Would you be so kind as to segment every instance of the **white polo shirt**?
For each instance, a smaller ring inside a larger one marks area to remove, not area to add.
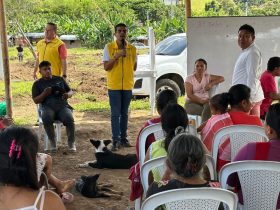
[[[262,67],[262,58],[261,53],[257,46],[256,46],[254,42],[253,44],[248,47],[249,48],[244,49],[238,58],[235,64],[232,80],[232,86],[238,84],[243,84],[248,86],[251,90],[251,101],[254,102],[261,102],[264,98],[264,96],[262,88],[259,80],[262,73],[263,72]]]

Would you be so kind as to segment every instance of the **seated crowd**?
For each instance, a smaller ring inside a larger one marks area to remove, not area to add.
[[[191,188],[210,186],[220,186],[217,184],[211,184],[213,180],[206,179],[205,172],[203,172],[205,164],[205,154],[211,153],[213,145],[213,139],[217,132],[222,128],[233,125],[249,125],[263,127],[270,142],[256,142],[250,143],[241,148],[233,161],[248,160],[267,160],[280,162],[280,157],[278,153],[279,146],[278,143],[280,124],[279,118],[280,112],[280,103],[271,105],[267,111],[264,125],[260,118],[257,116],[249,114],[252,107],[250,99],[250,88],[245,85],[239,84],[231,87],[227,93],[218,94],[209,99],[209,105],[212,115],[209,119],[204,121],[197,129],[200,135],[200,139],[193,135],[187,134],[188,123],[183,121],[188,118],[186,113],[177,103],[169,103],[161,112],[161,124],[166,138],[154,142],[150,141],[148,145],[146,143],[146,156],[145,161],[159,157],[166,156],[166,165],[167,169],[163,175],[159,175],[157,170],[152,170],[149,177],[149,182],[150,186],[146,194],[146,198],[156,193],[168,190],[180,188]],[[231,150],[229,136],[219,144],[219,149],[216,170],[219,172],[221,168],[231,160]],[[238,192],[239,202],[243,204],[242,194],[237,174],[233,174],[228,180],[228,184],[233,187]],[[280,198],[277,207],[280,208]],[[164,90],[161,94],[165,94]]]

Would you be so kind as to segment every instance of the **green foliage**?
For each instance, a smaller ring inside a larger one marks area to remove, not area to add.
[[[255,5],[251,7],[249,11],[249,15],[258,15],[265,16],[272,15],[270,16],[276,15],[280,15],[280,0],[270,0],[265,2],[260,6]]]
[[[106,43],[113,40],[114,30],[114,25],[121,22],[127,24],[129,28],[129,39],[142,35],[147,35],[148,25],[154,28],[157,41],[161,40],[169,35],[186,31],[184,0],[180,1],[180,4],[176,6],[164,5],[162,0],[66,0],[5,0],[7,14],[9,34],[18,34],[15,22],[19,22],[25,32],[43,32],[46,22],[54,22],[58,24],[58,34],[76,34],[82,41],[85,46],[99,49],[103,48]],[[246,2],[248,3],[248,15],[280,15],[280,0],[192,0],[192,8],[193,16],[237,16],[244,15]]]
[[[242,11],[238,5],[232,0],[222,0],[216,1],[218,0],[212,0],[212,1],[205,4],[205,10],[206,16],[238,16],[242,15]]]
[[[5,0],[9,23],[8,34],[18,34],[15,22],[19,22],[24,32],[43,32],[46,22],[55,22],[58,26],[58,34],[75,34],[82,40],[85,46],[98,49],[103,48],[105,44],[113,39],[114,29],[114,25],[121,22],[125,23],[129,28],[129,39],[141,35],[147,35],[147,24],[154,25],[156,31],[159,32],[157,39],[162,39],[172,33],[177,33],[185,30],[185,21],[184,6],[172,8],[173,16],[170,12],[170,6],[165,6],[161,0],[103,0],[43,0]],[[147,22],[147,14],[149,18]]]

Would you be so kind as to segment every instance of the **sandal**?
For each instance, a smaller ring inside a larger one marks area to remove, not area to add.
[[[73,202],[74,198],[74,195],[72,193],[68,192],[64,192],[60,194],[61,199],[64,204],[66,203],[70,203]]]

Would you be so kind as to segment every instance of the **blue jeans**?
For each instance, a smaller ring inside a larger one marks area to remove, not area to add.
[[[128,111],[130,103],[132,96],[132,90],[108,90],[109,99],[110,103],[111,111],[111,122],[112,136],[113,142],[120,141],[121,139],[125,139],[127,137],[128,117]]]

